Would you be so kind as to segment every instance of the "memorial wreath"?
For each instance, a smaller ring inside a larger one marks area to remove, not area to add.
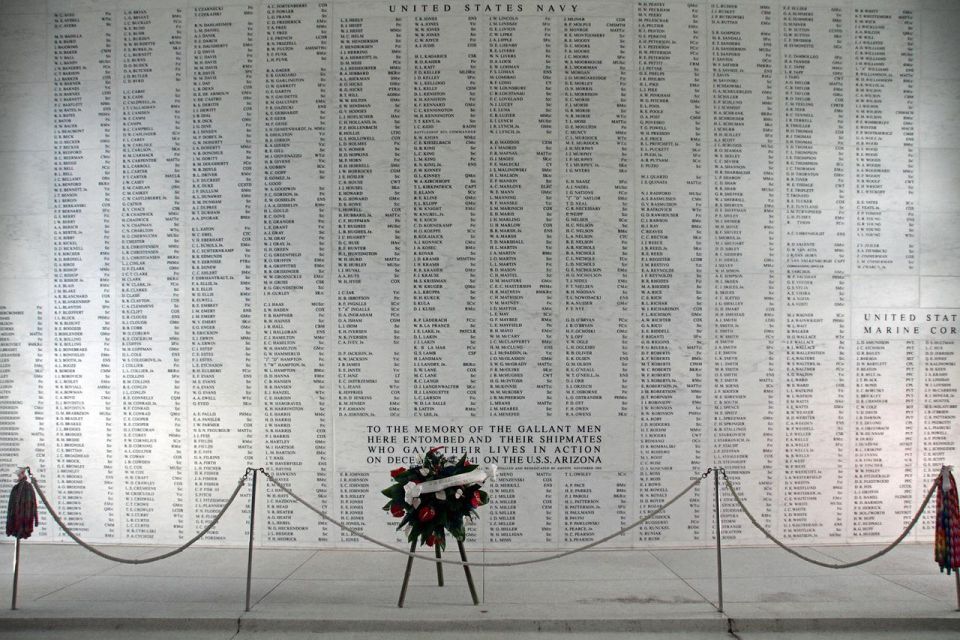
[[[495,467],[488,473],[469,461],[465,455],[459,458],[441,453],[442,447],[433,447],[424,454],[419,464],[410,468],[400,467],[390,472],[394,484],[381,492],[390,499],[383,508],[397,518],[403,518],[396,529],[407,529],[407,540],[445,549],[445,530],[460,542],[465,539],[465,519],[476,517],[477,508],[489,502],[489,496],[481,487],[486,480],[495,473]]]

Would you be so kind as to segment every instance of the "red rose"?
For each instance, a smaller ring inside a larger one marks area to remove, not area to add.
[[[481,506],[482,502],[481,496],[479,491],[475,491],[472,495],[470,500],[471,506],[475,508]]]
[[[464,463],[464,466],[470,465],[471,463],[468,458],[464,458],[463,465]]]
[[[426,545],[430,547],[434,546],[436,542],[436,537],[434,534],[430,534],[426,539]]]
[[[404,516],[405,510],[403,506],[399,504],[392,504],[390,511],[393,516],[399,518]]]
[[[402,466],[395,469],[391,470],[390,474],[391,478],[395,478],[408,470],[406,468]]]
[[[421,522],[427,522],[431,520],[435,517],[436,513],[434,508],[430,506],[424,506],[419,510],[418,515],[418,520]]]

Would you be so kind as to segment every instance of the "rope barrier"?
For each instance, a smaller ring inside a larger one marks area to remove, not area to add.
[[[104,552],[85,542],[66,525],[49,502],[29,467],[26,470],[37,493],[52,518],[71,539],[82,547],[96,555],[115,562],[127,564],[145,564],[162,560],[182,552],[191,546],[210,531],[217,523],[234,501],[245,483],[252,469],[248,468],[240,479],[236,487],[222,508],[208,525],[199,533],[180,547],[156,556],[134,559],[118,557]]]
[[[935,492],[938,483],[935,479],[918,509],[908,525],[896,539],[881,550],[862,559],[845,563],[833,563],[821,561],[803,554],[777,538],[756,519],[734,487],[723,468],[709,468],[691,482],[672,498],[636,521],[604,537],[572,549],[542,557],[511,562],[472,562],[421,555],[376,539],[336,519],[299,496],[261,467],[257,470],[279,489],[317,515],[350,534],[383,548],[408,557],[434,563],[441,563],[461,566],[506,567],[534,564],[558,559],[588,550],[611,540],[647,522],[674,504],[694,488],[712,472],[722,475],[725,485],[750,522],[769,540],[789,553],[809,563],[832,569],[852,568],[872,561],[888,553],[903,541],[917,523]],[[59,527],[77,544],[96,555],[112,561],[127,564],[147,564],[171,557],[184,551],[206,535],[219,521],[236,499],[253,468],[247,468],[237,485],[221,509],[205,528],[187,542],[173,550],[152,557],[131,559],[108,554],[85,542],[65,524],[50,503],[30,468],[26,466],[26,471],[41,501]]]
[[[444,559],[414,553],[396,546],[375,539],[337,520],[320,509],[316,508],[273,477],[267,471],[260,469],[261,473],[276,486],[292,498],[318,515],[341,529],[376,545],[411,558],[427,561],[431,563],[441,563],[461,566],[498,567],[518,566],[543,562],[557,559],[590,549],[621,535],[648,521],[669,507],[689,492],[711,473],[712,469],[708,469],[695,479],[674,497],[635,522],[605,537],[578,547],[544,557],[512,562],[473,562]]]
[[[719,469],[726,486],[731,493],[738,505],[753,525],[775,544],[793,555],[812,564],[833,569],[841,569],[850,568],[864,564],[883,556],[903,541],[919,520],[922,513],[936,490],[937,480],[935,479],[915,515],[901,534],[891,543],[879,551],[859,560],[845,563],[831,563],[818,560],[805,555],[783,543],[762,526],[748,509],[728,478],[725,470]]]

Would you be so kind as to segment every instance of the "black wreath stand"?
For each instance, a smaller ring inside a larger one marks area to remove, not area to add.
[[[399,608],[403,608],[414,560],[414,557],[408,557],[398,603]],[[474,606],[480,604],[478,599],[469,564],[464,564],[463,567]],[[435,554],[438,561],[436,564],[438,587],[444,587],[443,566],[439,561],[441,558],[441,551],[439,545],[435,545]],[[465,563],[468,562],[463,542],[457,539],[458,548],[461,560]],[[414,539],[410,547],[410,553],[414,553],[417,547],[417,540]]]

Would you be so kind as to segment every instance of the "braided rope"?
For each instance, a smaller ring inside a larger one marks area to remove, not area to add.
[[[727,476],[725,470],[719,469],[725,483],[738,505],[753,525],[759,530],[771,541],[781,548],[795,556],[812,564],[832,569],[841,569],[850,568],[864,564],[883,556],[903,541],[916,524],[931,498],[937,486],[936,479],[927,493],[918,510],[902,533],[891,543],[879,551],[869,556],[855,561],[844,563],[831,563],[818,560],[805,555],[783,543],[762,526],[748,509]]]
[[[245,483],[251,470],[249,467],[239,481],[236,487],[222,508],[208,525],[199,533],[180,547],[156,556],[134,559],[118,557],[101,551],[85,542],[66,525],[51,505],[28,466],[27,472],[30,476],[32,483],[45,507],[53,519],[72,540],[82,547],[96,555],[115,562],[127,564],[144,564],[153,562],[173,556],[187,549],[210,531],[217,523],[234,501]]]
[[[789,553],[809,563],[832,569],[852,568],[872,561],[888,553],[903,541],[917,523],[936,490],[937,483],[935,479],[914,516],[900,535],[892,542],[881,550],[862,559],[845,563],[828,563],[805,555],[781,541],[762,525],[748,508],[734,487],[723,468],[709,468],[668,501],[633,523],[604,537],[578,547],[544,557],[512,562],[472,562],[444,559],[417,554],[371,537],[339,521],[308,502],[281,483],[261,467],[259,471],[279,489],[324,519],[349,533],[383,548],[409,557],[431,562],[467,566],[496,567],[518,566],[555,560],[596,547],[643,524],[668,508],[688,493],[712,472],[722,474],[725,484],[739,507],[755,527],[769,540]],[[118,557],[101,551],[84,541],[66,525],[51,505],[32,471],[27,466],[26,471],[44,506],[61,529],[77,544],[89,551],[108,560],[126,564],[144,564],[158,561],[183,552],[207,534],[219,521],[235,500],[253,468],[247,468],[234,490],[221,509],[206,527],[187,542],[173,550],[151,557],[134,559]]]
[[[270,473],[261,469],[260,472],[277,487],[313,512],[341,529],[378,546],[405,556],[434,563],[442,563],[462,566],[501,567],[517,566],[544,562],[557,559],[590,549],[621,535],[648,521],[675,503],[701,482],[712,470],[708,470],[696,478],[679,493],[656,509],[629,525],[607,536],[578,547],[544,557],[512,562],[473,562],[444,559],[418,554],[381,541],[367,535],[337,520],[320,509],[312,505],[274,478]]]

